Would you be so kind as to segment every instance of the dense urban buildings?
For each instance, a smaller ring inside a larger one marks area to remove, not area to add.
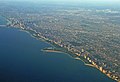
[[[97,68],[111,78],[120,82],[120,31],[120,9],[112,8],[100,7],[79,6],[81,5],[71,5],[57,4],[59,5],[51,4],[47,4],[47,5],[43,3],[39,4],[31,3],[28,4],[23,6],[22,3],[16,4],[12,3],[8,4],[4,2],[2,3],[4,4],[0,4],[0,14],[8,20],[8,26],[20,28],[27,31],[34,34],[32,35],[38,38],[41,38],[62,48],[67,49],[64,51],[70,53],[74,54],[74,57],[81,58],[90,64]]]

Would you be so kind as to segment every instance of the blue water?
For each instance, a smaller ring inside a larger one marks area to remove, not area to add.
[[[43,52],[40,50],[46,47],[50,47],[51,45],[44,42],[31,37],[29,33],[23,32],[17,29],[2,27],[0,27],[0,82],[114,82],[114,81],[110,79],[99,71],[97,69],[90,67],[84,65],[83,62],[74,59],[70,57],[66,54],[62,53],[51,53]],[[4,19],[0,19],[0,21],[2,20]]]

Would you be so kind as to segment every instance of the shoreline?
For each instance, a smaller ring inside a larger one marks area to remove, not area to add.
[[[69,52],[65,52],[61,51],[57,52],[59,51],[49,50],[42,50],[44,51],[56,53],[64,53],[68,54],[71,58],[79,60],[83,62],[84,64],[84,65],[92,67],[97,69],[102,73],[104,74],[109,78],[115,81],[120,82],[120,81],[115,80],[114,78],[100,70],[101,69],[92,64],[89,64],[85,63],[85,61],[84,60],[80,58],[78,59],[79,58],[75,58],[71,55],[76,55],[74,54],[70,55]],[[41,40],[53,46],[57,46],[55,45],[59,46],[59,45],[52,43],[49,42],[45,39],[40,37],[38,38],[32,34],[28,31],[23,29],[21,29],[21,31],[29,33],[32,37],[37,39],[40,40]],[[70,51],[70,53],[71,53],[71,52]],[[87,59],[86,58],[86,60],[87,60]]]
[[[48,52],[59,53],[65,53],[65,52],[54,50],[49,50],[45,49],[47,50],[42,49],[40,50],[44,52]],[[83,59],[82,61],[82,59],[77,57],[75,58],[71,57],[74,58],[72,59],[79,60],[84,63],[84,65],[92,67],[96,68],[95,67],[94,65],[85,63]],[[67,53],[66,52],[66,54],[67,54]],[[68,53],[68,55],[69,55],[69,54]]]
[[[95,64],[94,66],[93,64],[90,64],[90,62],[89,63],[86,63],[86,61],[89,61],[87,59],[84,58],[84,60],[83,60],[83,58],[77,57],[76,58],[74,56],[77,56],[75,53],[73,53],[71,51],[65,50],[63,51],[61,50],[61,51],[54,51],[54,50],[42,50],[42,51],[46,51],[46,52],[63,53],[67,54],[74,59],[82,61],[84,63],[84,65],[88,66],[93,67],[99,70],[101,72],[111,79],[115,80],[115,81],[120,82],[120,79],[117,79],[112,76],[102,71],[104,71],[99,68],[99,66]],[[29,29],[28,28],[24,28],[24,27],[16,27],[16,26],[11,26],[16,28],[19,29],[21,31],[29,33],[33,38],[36,38],[37,40],[41,40],[49,44],[52,46],[55,46],[55,47],[60,47],[61,49],[66,49],[67,48],[61,47],[57,44],[58,43],[52,42],[52,40],[50,40],[41,35],[38,35],[38,33],[32,29],[29,28]],[[12,28],[10,27],[10,28]],[[84,61],[85,60],[85,61]]]
[[[65,52],[61,51],[48,50],[45,50],[41,49],[41,51],[46,52],[50,53],[48,52],[58,53],[63,53],[69,56],[70,58],[75,59],[75,58],[71,56],[71,55]],[[49,44],[49,43],[48,42],[48,44]],[[53,46],[53,45],[52,44],[52,46]]]
[[[82,61],[84,64],[84,65],[88,66],[96,68],[95,67],[94,65],[85,63],[81,58],[76,57],[75,59],[78,60]]]
[[[41,51],[45,52],[49,52],[58,53],[63,53],[68,55],[74,59],[76,60],[79,60],[84,63],[84,65],[92,67],[96,68],[95,67],[94,65],[85,63],[83,59],[82,61],[82,59],[77,57],[75,58],[72,57],[71,55],[61,51],[53,50],[49,50],[45,49],[47,50],[42,49]]]
[[[115,80],[115,79],[108,74],[107,74],[100,70],[101,69],[97,67],[99,66],[95,67],[97,66],[92,64],[87,63],[86,64],[84,60],[80,58],[79,60],[83,62],[84,64],[84,65],[92,67],[97,69],[102,73],[104,74],[109,78],[115,81],[120,82],[120,81]],[[77,56],[76,55],[72,53],[73,54],[71,55],[71,52],[67,51],[67,52],[60,51],[48,50],[46,51],[50,52],[59,53],[64,53],[68,54],[71,58],[75,59],[77,59],[73,57],[72,55],[73,55]],[[49,42],[42,38],[41,38],[43,41],[53,46],[57,46],[55,45],[60,46],[56,44],[54,44],[52,42],[52,44]],[[33,37],[34,37],[34,36],[33,35]],[[63,49],[64,49],[64,48],[63,47]],[[86,58],[86,60],[87,60],[87,59]]]
[[[101,68],[99,68],[95,65],[87,63],[82,59],[79,57],[74,57],[76,58],[73,57],[69,54],[61,51],[51,50],[43,50],[43,49],[41,50],[47,52],[60,53],[64,53],[68,55],[72,58],[76,60],[79,60],[84,63],[84,65],[94,68],[98,70],[102,73],[104,74],[109,78],[116,81],[115,79],[111,78],[112,77],[108,75],[110,74],[106,74],[105,72],[102,72],[104,71],[99,69]],[[120,81],[118,81],[116,82],[120,82]]]

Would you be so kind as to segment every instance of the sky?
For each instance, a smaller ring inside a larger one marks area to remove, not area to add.
[[[35,1],[33,2],[38,1],[52,1],[59,2],[57,1],[62,2],[120,2],[120,0],[3,0],[6,1]],[[0,0],[0,1],[4,1],[2,0]]]
[[[81,1],[84,2],[82,1],[87,2],[91,2],[89,1],[96,2],[118,2],[119,1],[120,3],[120,0],[45,0],[48,1],[66,1],[70,2],[79,1],[79,2]],[[37,0],[39,1],[41,0]]]
[[[61,3],[59,2],[66,3],[70,3],[68,2],[73,3],[87,3],[100,4],[98,3],[103,4],[120,4],[120,0],[0,0],[0,2],[3,1],[24,1],[37,2],[37,3],[40,2],[57,2]]]

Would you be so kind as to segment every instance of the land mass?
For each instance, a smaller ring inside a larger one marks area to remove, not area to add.
[[[116,81],[120,82],[120,49],[120,11],[119,9],[105,8],[95,8],[97,7],[92,8],[70,5],[58,4],[60,5],[53,5],[47,4],[46,6],[42,4],[40,5],[39,5],[32,3],[33,5],[31,8],[31,4],[24,5],[20,4],[19,5],[15,5],[11,3],[10,5],[6,4],[1,4],[0,7],[0,15],[7,19],[8,21],[7,26],[9,27],[13,27],[18,28],[24,31],[28,32],[33,36],[38,39],[41,39],[49,43],[58,49],[56,50],[52,50],[53,52],[59,51],[62,52],[69,54],[71,57],[82,60],[83,61],[88,65],[88,64],[98,69],[109,77],[115,80]],[[47,51],[51,51],[51,50],[47,50]]]

